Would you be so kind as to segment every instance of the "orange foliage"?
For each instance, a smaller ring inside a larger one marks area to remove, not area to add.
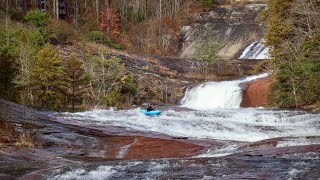
[[[165,24],[167,27],[176,31],[179,31],[179,26],[177,22],[177,21],[172,18],[168,16],[163,16],[161,20],[163,24]]]
[[[112,9],[110,9],[110,34],[113,36],[115,36],[119,34],[121,29],[120,24],[120,19],[116,12]],[[102,21],[100,25],[100,28],[103,30],[107,30],[108,28],[108,8],[106,8],[102,13]]]

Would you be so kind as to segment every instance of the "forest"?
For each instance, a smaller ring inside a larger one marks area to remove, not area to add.
[[[56,110],[78,110],[102,106],[111,106],[122,107],[127,104],[139,104],[142,96],[134,75],[125,68],[118,58],[109,58],[94,52],[83,50],[81,58],[78,54],[65,55],[55,47],[62,44],[72,45],[78,43],[85,44],[89,42],[100,44],[116,49],[138,54],[169,56],[176,55],[179,44],[179,36],[182,26],[194,23],[193,14],[213,10],[218,2],[211,0],[108,0],[104,1],[96,0],[71,1],[63,0],[0,0],[0,98],[28,105]],[[273,60],[267,65],[274,75],[276,80],[269,98],[270,106],[283,107],[300,107],[305,105],[316,104],[320,102],[320,19],[319,14],[320,2],[316,0],[268,0],[268,10],[261,12],[261,16],[268,27],[265,32],[266,44],[271,47]]]
[[[140,96],[134,76],[115,58],[107,59],[100,53],[83,50],[81,58],[77,53],[62,57],[55,45],[92,42],[99,43],[117,49],[142,54],[151,54],[168,55],[173,54],[176,48],[179,31],[179,27],[186,23],[189,12],[188,8],[192,6],[201,6],[201,2],[176,0],[166,1],[145,1],[141,0],[135,1],[73,1],[9,1],[0,1],[1,9],[0,15],[1,19],[0,36],[0,54],[1,64],[0,93],[1,98],[28,105],[56,110],[76,110],[108,106],[122,107],[127,104],[135,104],[139,103]],[[207,3],[206,7],[212,5]]]
[[[268,10],[264,13],[268,26],[265,37],[267,41],[266,44],[272,47],[272,51],[273,61],[270,62],[269,68],[274,71],[276,77],[276,81],[270,94],[270,102],[272,106],[285,107],[293,107],[297,108],[306,105],[315,104],[316,102],[319,108],[320,98],[320,14],[320,2],[315,0],[268,0]]]

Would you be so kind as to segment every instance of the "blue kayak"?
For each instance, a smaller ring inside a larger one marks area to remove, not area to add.
[[[139,111],[143,113],[146,115],[157,115],[161,114],[162,110],[158,110],[148,111],[144,109]]]

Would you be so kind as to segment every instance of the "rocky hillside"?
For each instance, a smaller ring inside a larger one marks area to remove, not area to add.
[[[263,60],[268,58],[268,50],[263,44],[263,34],[264,26],[258,16],[259,13],[266,8],[266,3],[259,1],[239,1],[225,2],[221,1],[219,5],[212,11],[199,13],[194,15],[195,23],[183,27],[180,33],[180,45],[177,57],[149,56],[146,55],[142,56],[132,54],[125,52],[112,49],[106,49],[102,46],[98,47],[104,50],[106,59],[113,55],[120,58],[122,63],[132,72],[138,77],[138,81],[145,93],[146,97],[154,97],[159,96],[154,100],[170,103],[178,103],[183,94],[185,88],[191,84],[206,80],[221,80],[243,76],[252,74],[256,66],[261,62],[256,59]],[[219,47],[218,52],[219,58],[226,60],[212,66],[211,69],[211,75],[204,76],[198,73],[201,65],[197,60],[199,60],[199,53],[203,53],[202,49],[209,44],[214,44]],[[95,49],[97,45],[94,45],[88,48]],[[149,81],[153,81],[153,85],[150,85]]]
[[[183,27],[181,33],[179,57],[184,58],[197,59],[201,50],[205,45],[215,43],[219,46],[218,54],[221,58],[229,60],[232,59],[239,59],[243,52],[250,44],[255,43],[255,45],[251,45],[251,50],[257,49],[260,53],[266,48],[264,47],[258,46],[263,36],[263,29],[265,28],[258,16],[259,12],[266,8],[266,4],[262,3],[255,3],[244,5],[239,4],[231,5],[220,5],[212,11],[208,12],[205,12],[195,15],[196,23],[192,24],[193,25]],[[254,59],[254,57],[250,57],[249,59]]]

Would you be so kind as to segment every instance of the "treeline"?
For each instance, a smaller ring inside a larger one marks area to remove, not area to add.
[[[214,1],[212,0],[123,0],[50,0],[46,0],[43,7],[47,15],[57,19],[61,18],[60,13],[65,14],[65,20],[77,30],[85,34],[100,31],[113,41],[130,51],[143,54],[171,55],[175,53],[179,43],[179,34],[181,26],[189,23],[192,19],[190,12],[200,8],[212,8]],[[0,0],[1,8],[10,12],[12,18],[16,20],[20,20],[28,10],[39,7],[40,0],[24,0],[18,1]],[[62,8],[61,2],[63,5],[63,11]]]
[[[267,46],[268,45],[272,47],[272,52],[273,60],[270,64],[276,76],[276,82],[273,87],[272,92],[270,97],[271,105],[275,105],[281,107],[299,107],[307,105],[316,104],[320,108],[320,1],[316,0],[268,0],[268,9],[266,15],[268,26],[266,33]]]
[[[54,32],[50,31],[51,21],[47,15],[38,10],[28,11],[24,18],[24,24],[20,23],[16,23],[9,20],[5,23],[1,17],[0,23],[6,25],[0,27],[0,98],[17,102],[22,104],[29,105],[56,110],[73,110],[85,108],[111,106],[121,107],[127,104],[132,104],[137,98],[137,86],[133,77],[124,67],[117,58],[105,58],[103,53],[98,54],[83,50],[83,57],[78,54],[70,54],[63,56],[59,49],[48,43],[50,38],[58,36]]]
[[[115,106],[120,107],[128,104],[139,103],[140,97],[135,77],[127,71],[117,58],[105,58],[102,52],[92,52],[82,49],[82,55],[61,53],[58,47],[67,45],[78,44],[84,41],[91,41],[104,44],[117,49],[125,49],[139,53],[170,55],[174,53],[178,44],[178,38],[181,25],[192,20],[190,13],[201,6],[209,8],[213,5],[213,0],[194,0],[190,1],[176,0],[119,0],[115,1],[87,0],[80,1],[76,0],[49,0],[45,1],[35,0],[21,0],[17,1],[5,0],[0,0],[0,98],[6,99],[23,104],[56,110],[73,110],[100,106]],[[61,21],[60,13],[65,13],[65,17]],[[61,5],[64,1],[64,10],[61,12]],[[40,2],[46,2],[39,7]]]

